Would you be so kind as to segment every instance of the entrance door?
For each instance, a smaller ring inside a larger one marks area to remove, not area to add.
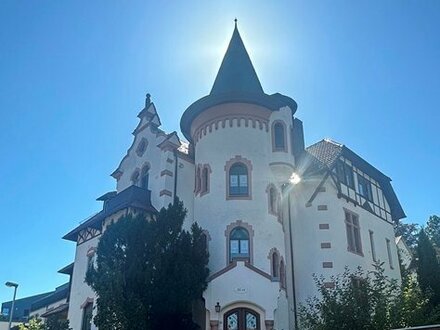
[[[259,314],[249,309],[245,308],[238,308],[228,312],[224,316],[224,330],[260,330],[260,321]]]

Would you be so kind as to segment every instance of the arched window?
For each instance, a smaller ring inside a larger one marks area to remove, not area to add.
[[[139,181],[139,171],[137,168],[132,175],[131,178],[131,180],[133,185],[138,185]]]
[[[229,173],[229,196],[249,196],[248,177],[248,171],[246,166],[242,163],[236,163],[231,166]]]
[[[245,228],[241,227],[235,227],[231,232],[229,238],[229,261],[231,262],[235,259],[239,259],[243,260],[250,261],[249,233]]]
[[[82,319],[81,330],[91,330],[92,321],[93,317],[93,304],[92,302],[88,302],[83,308],[83,314]]]
[[[285,128],[284,124],[280,122],[276,122],[273,126],[273,150],[276,151],[287,151],[286,141]]]
[[[140,185],[141,183],[141,188],[146,189],[148,189],[149,177],[149,166],[147,165],[145,165],[142,170],[141,175],[141,180]]]
[[[140,158],[143,155],[147,147],[148,143],[148,141],[144,138],[142,138],[142,139],[139,143],[136,149],[136,153]]]
[[[275,278],[279,278],[280,276],[279,267],[280,269],[279,257],[278,253],[274,252],[272,255],[272,277]]]
[[[270,187],[269,192],[269,209],[270,213],[275,214],[277,213],[277,195],[275,187]]]
[[[203,167],[201,177],[201,195],[209,192],[209,177],[210,169],[209,165],[206,165],[206,163]]]

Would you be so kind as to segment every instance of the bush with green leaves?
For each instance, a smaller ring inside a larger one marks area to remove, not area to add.
[[[301,328],[315,330],[331,330],[335,329],[344,330],[360,329],[373,330],[382,330],[395,328],[429,324],[437,320],[438,314],[429,307],[428,298],[424,296],[414,279],[407,279],[400,284],[394,279],[389,279],[384,272],[383,263],[375,263],[373,271],[366,272],[360,268],[351,272],[347,267],[343,274],[331,278],[335,288],[327,288],[324,277],[314,276],[319,295],[309,299],[306,303],[300,306],[299,313]]]

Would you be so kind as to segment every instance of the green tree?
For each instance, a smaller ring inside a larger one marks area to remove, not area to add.
[[[20,324],[19,326],[19,330],[44,330],[44,324],[43,324],[41,319],[35,318],[31,318],[28,323],[28,325]]]
[[[46,320],[44,327],[44,330],[72,330],[69,326],[69,322],[67,319],[63,319],[55,315],[51,316],[49,316]]]
[[[436,252],[430,240],[425,231],[426,230],[421,229],[419,236],[417,249],[418,261],[417,269],[418,281],[421,289],[424,294],[430,297],[430,301],[433,308],[436,306],[440,305],[440,265],[436,256]]]
[[[206,238],[197,223],[192,225],[190,231],[183,230],[182,226],[186,213],[182,202],[176,199],[174,203],[162,209],[154,220],[147,221],[143,215],[127,215],[108,227],[100,239],[97,250],[96,268],[89,269],[86,276],[86,281],[97,294],[97,314],[93,322],[101,329],[123,330],[134,329],[196,329],[196,325],[192,322],[191,308],[193,301],[200,298],[207,285],[208,267],[208,255],[206,247]]]
[[[405,242],[409,248],[415,249],[417,245],[418,234],[420,230],[420,226],[418,224],[412,223],[404,223],[401,221],[399,221],[395,229],[395,232],[396,236],[402,236]]]
[[[426,228],[425,228],[427,236],[429,237],[437,249],[440,249],[440,217],[436,215],[430,216],[427,222]]]

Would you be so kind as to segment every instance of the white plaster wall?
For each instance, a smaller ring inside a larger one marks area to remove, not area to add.
[[[8,328],[9,322],[7,321],[0,321],[0,330],[8,330]],[[17,325],[22,324],[17,322],[12,322],[11,325],[12,327]]]
[[[277,248],[283,258],[286,259],[283,226],[274,215],[270,214],[268,208],[268,195],[266,191],[269,183],[278,183],[279,179],[271,169],[269,164],[275,161],[288,162],[293,165],[293,157],[290,152],[290,136],[287,137],[288,152],[272,153],[271,121],[268,130],[245,126],[243,121],[239,128],[235,119],[233,127],[227,122],[224,128],[219,128],[206,133],[197,143],[195,147],[195,164],[209,164],[211,168],[210,183],[210,192],[202,196],[196,196],[194,200],[194,217],[204,229],[208,230],[210,236],[209,247],[210,258],[209,267],[212,274],[219,271],[228,265],[227,256],[227,240],[225,233],[227,226],[236,221],[240,220],[252,226],[254,233],[253,240],[253,265],[266,273],[271,274],[269,255],[271,248]],[[214,301],[214,305],[207,302],[207,307],[212,315],[216,315],[213,307],[218,300],[224,305],[236,302],[238,298],[229,292],[235,286],[245,284],[250,286],[255,276],[262,278],[257,280],[260,286],[254,288],[255,292],[253,296],[248,298],[255,304],[264,306],[269,319],[273,319],[273,312],[276,307],[280,288],[278,282],[272,282],[251,270],[244,267],[236,277],[228,273],[239,270],[230,271],[217,278],[208,286],[207,295]],[[225,170],[226,162],[238,155],[252,162],[251,183],[252,200],[226,200],[227,174]],[[291,123],[290,109],[272,113],[270,120],[282,119],[286,121],[286,134],[289,134],[289,127]],[[283,314],[287,316],[287,311]]]
[[[149,180],[149,190],[151,190],[151,201],[153,206],[158,210],[172,202],[172,197],[164,195],[160,197],[160,191],[167,189],[172,192],[174,187],[173,178],[168,176],[161,176],[161,172],[166,169],[171,170],[174,174],[174,165],[166,161],[167,158],[174,159],[173,153],[169,151],[162,151],[158,146],[165,138],[166,134],[162,132],[154,133],[149,126],[137,133],[131,146],[128,151],[128,155],[122,161],[119,168],[123,173],[117,182],[117,191],[119,192],[127,188],[132,185],[132,175],[137,167],[140,171],[146,163],[150,163]],[[142,140],[143,137],[148,141],[148,145],[143,155],[139,157],[136,152],[137,146]]]
[[[88,265],[87,264],[88,259],[87,256],[88,249],[97,247],[100,236],[98,236],[77,246],[76,251],[71,290],[70,296],[68,318],[70,322],[70,327],[74,330],[81,330],[81,326],[83,311],[80,306],[89,298],[94,298],[94,307],[96,303],[96,296],[92,289],[84,282],[85,277]],[[92,321],[92,330],[96,328]],[[97,315],[95,307],[93,316]]]
[[[184,206],[187,210],[187,215],[186,219],[184,223],[184,228],[189,229],[192,223],[198,219],[194,219],[194,164],[186,159],[178,158],[177,183],[177,195],[179,199],[183,201]]]
[[[369,212],[342,199],[338,199],[336,188],[329,179],[325,185],[326,191],[319,193],[309,208],[304,205],[311,196],[319,181],[303,182],[296,186],[292,194],[293,237],[295,276],[296,296],[299,302],[303,302],[309,297],[317,293],[312,274],[324,275],[326,279],[330,280],[330,276],[343,273],[345,265],[354,271],[359,265],[365,270],[373,270],[373,262],[369,234],[369,230],[374,232],[375,247],[377,259],[384,261],[385,275],[400,280],[400,273],[397,256],[397,249],[394,243],[394,232],[393,225],[375,216]],[[358,255],[347,251],[347,240],[346,233],[344,207],[359,215],[363,256]],[[391,240],[391,250],[394,266],[392,270],[389,264],[386,243],[386,239]],[[320,242],[331,242],[331,249],[321,249]],[[321,222],[330,224],[330,229],[326,230],[318,229]],[[333,263],[333,268],[323,268],[322,263],[328,261]],[[327,205],[328,210],[318,212],[317,205]]]
[[[274,320],[274,310],[278,308],[278,300],[281,300],[280,306],[286,307],[284,291],[279,289],[279,283],[271,281],[259,274],[250,270],[244,266],[244,262],[237,262],[237,266],[231,270],[211,281],[204,295],[207,309],[210,310],[211,320],[219,320],[219,329],[223,329],[223,317],[225,313],[237,307],[248,307],[260,313],[261,330],[265,329],[264,320]],[[286,323],[285,319],[287,315],[286,311],[282,311],[278,317],[279,323]],[[215,306],[218,301],[222,307],[220,313],[215,313]]]
[[[413,256],[405,244],[402,240],[403,239],[399,239],[397,243],[397,246],[399,253],[403,266],[407,269],[410,265],[412,261],[413,257]]]

